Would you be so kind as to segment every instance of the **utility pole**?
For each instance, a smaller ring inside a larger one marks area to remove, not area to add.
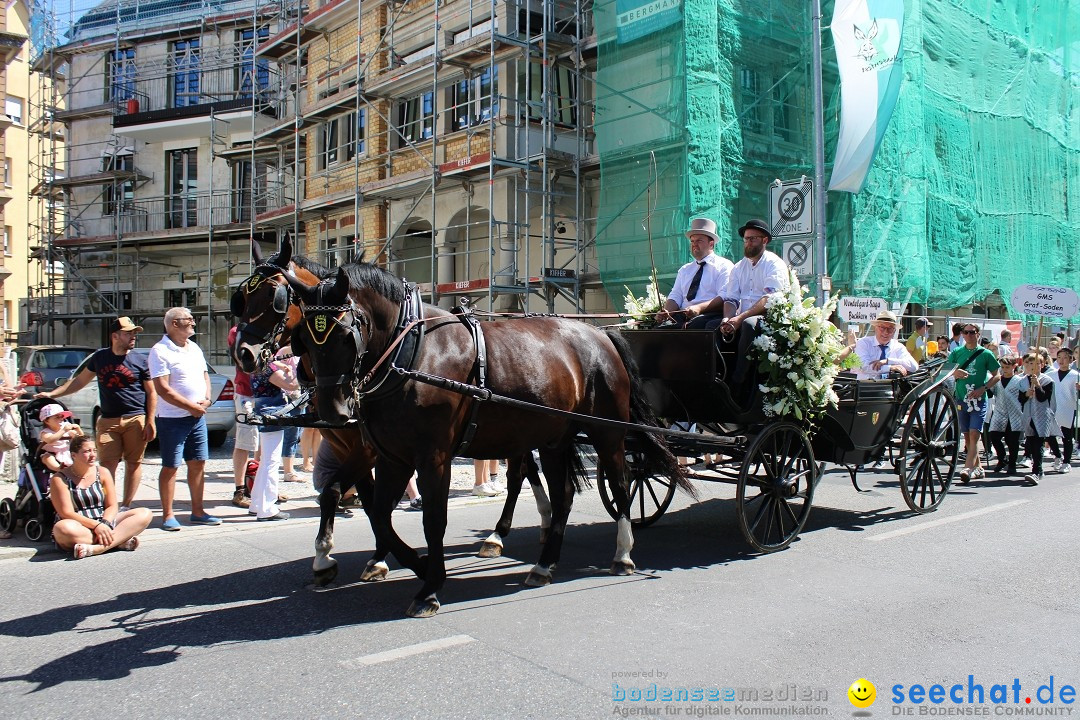
[[[826,286],[828,276],[826,238],[826,200],[824,142],[822,59],[821,0],[812,0],[812,42],[813,48],[812,61],[814,167],[814,245],[815,251],[814,266],[819,302],[823,305],[828,299],[831,288],[831,282]]]

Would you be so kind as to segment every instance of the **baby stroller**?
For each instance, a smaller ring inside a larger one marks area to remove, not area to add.
[[[39,418],[40,411],[46,404],[58,404],[64,407],[63,403],[55,399],[41,398],[32,400],[20,406],[20,433],[23,455],[23,465],[18,478],[18,488],[14,499],[6,498],[0,501],[0,528],[13,533],[21,520],[24,525],[25,536],[30,540],[36,542],[49,537],[54,521],[54,509],[49,498],[49,473],[41,461],[39,437],[43,424]]]

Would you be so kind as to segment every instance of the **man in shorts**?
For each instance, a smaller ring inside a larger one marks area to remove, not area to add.
[[[93,353],[80,372],[63,385],[51,391],[39,393],[37,397],[58,398],[78,391],[96,377],[101,411],[95,428],[99,461],[115,477],[119,461],[123,458],[125,466],[124,487],[120,511],[125,511],[133,506],[136,494],[141,482],[141,467],[146,446],[156,436],[155,415],[157,404],[157,394],[149,375],[146,355],[133,352],[138,334],[143,328],[134,324],[129,317],[119,317],[110,325],[110,345]]]
[[[975,325],[967,322],[961,331],[965,345],[950,352],[948,362],[957,366],[952,375],[956,380],[954,397],[957,404],[959,419],[959,430],[966,440],[965,467],[960,471],[959,480],[964,483],[984,476],[978,449],[979,438],[984,425],[987,407],[987,391],[999,382],[998,361],[994,353],[979,344],[980,329]]]
[[[221,525],[221,520],[205,512],[203,504],[204,468],[209,455],[205,412],[212,405],[210,381],[205,358],[201,349],[191,338],[195,333],[195,319],[188,308],[174,307],[166,312],[164,320],[166,334],[151,350],[149,357],[149,371],[160,399],[157,408],[157,425],[162,465],[159,477],[159,488],[163,517],[162,529],[176,532],[182,528],[173,513],[176,474],[182,459],[186,463],[191,502],[190,523],[200,525]]]

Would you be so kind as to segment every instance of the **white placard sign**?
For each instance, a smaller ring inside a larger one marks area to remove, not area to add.
[[[842,319],[849,323],[870,323],[877,317],[879,313],[888,309],[886,301],[880,298],[854,297],[841,297],[837,307],[837,311]]]
[[[1043,317],[1064,319],[1074,317],[1080,310],[1080,296],[1070,288],[1027,284],[1016,287],[1010,296],[1014,311],[1027,315],[1034,315]]]

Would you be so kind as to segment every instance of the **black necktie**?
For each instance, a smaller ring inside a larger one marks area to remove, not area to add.
[[[695,299],[697,295],[706,263],[705,261],[698,262],[699,267],[691,282],[686,295],[686,300],[691,301]]]
[[[888,345],[884,344],[878,346],[881,348],[881,355],[879,359],[883,360],[887,359]]]

